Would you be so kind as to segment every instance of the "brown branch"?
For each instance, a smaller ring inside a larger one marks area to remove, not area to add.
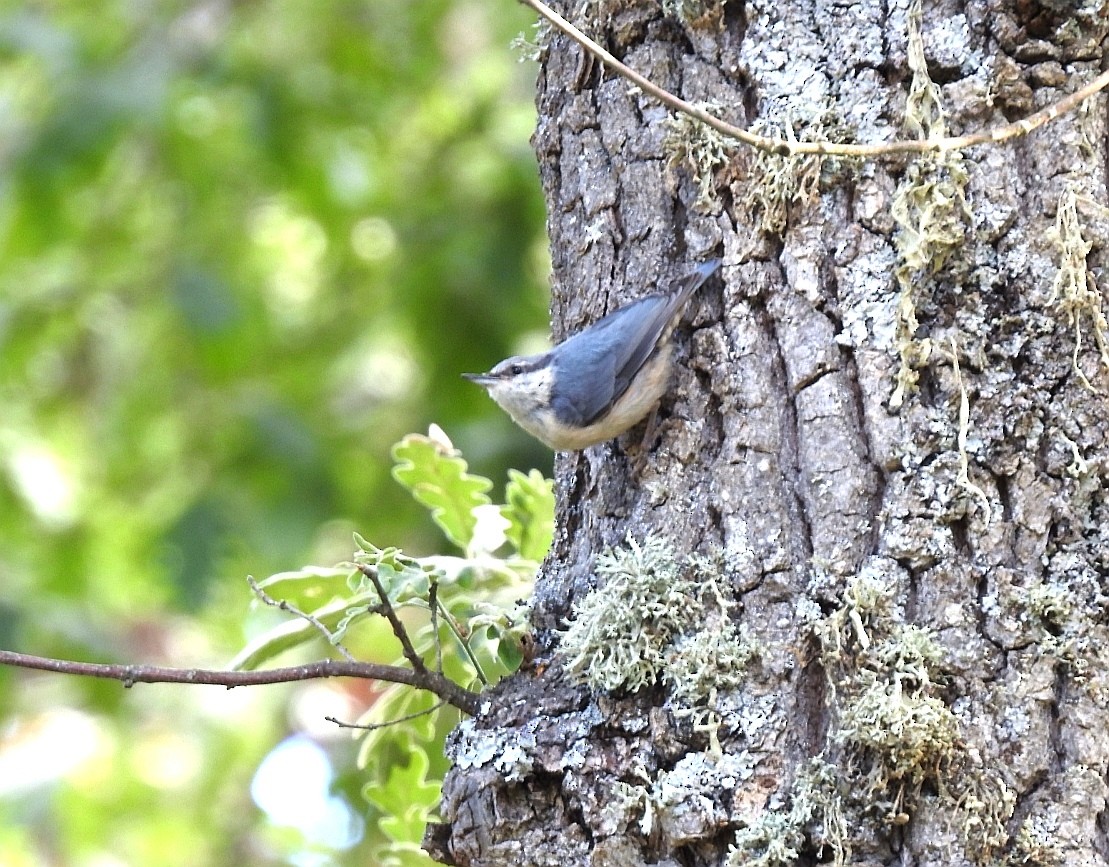
[[[216,685],[228,688],[299,681],[335,677],[349,677],[398,683],[429,691],[444,701],[470,715],[475,715],[478,709],[479,695],[461,686],[439,673],[376,663],[325,660],[298,666],[252,671],[236,671],[170,668],[146,665],[88,663],[35,656],[0,649],[0,665],[4,665],[74,675],[119,680],[127,689],[136,683],[175,683]]]
[[[872,157],[904,153],[942,153],[1001,141],[1027,134],[1048,122],[1074,109],[1085,100],[1109,85],[1109,69],[1083,87],[1053,104],[1023,119],[990,131],[955,137],[909,140],[895,140],[878,144],[852,144],[823,141],[807,142],[762,136],[733,125],[682,99],[658,86],[623,63],[541,0],[520,0],[610,68],[671,109],[693,117],[720,133],[761,150],[785,156],[812,154],[830,156]]]

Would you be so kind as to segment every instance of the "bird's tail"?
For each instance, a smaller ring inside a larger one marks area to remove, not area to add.
[[[719,270],[722,264],[722,258],[715,258],[700,265],[680,280],[672,295],[673,301],[670,307],[675,312],[682,309],[690,297],[714,274]]]

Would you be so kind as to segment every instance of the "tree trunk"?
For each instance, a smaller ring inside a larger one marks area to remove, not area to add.
[[[1023,137],[950,156],[788,162],[721,142],[672,114],[556,34],[543,52],[535,143],[550,216],[555,337],[566,335],[621,303],[667,285],[699,261],[724,255],[723,279],[701,289],[676,334],[679,368],[645,461],[636,460],[643,430],[557,461],[558,533],[533,601],[539,659],[488,695],[487,711],[455,732],[440,825],[431,827],[426,845],[441,861],[463,865],[710,864],[1092,865],[1109,863],[1109,683],[1109,421],[1101,291],[1106,282],[1106,96]],[[560,9],[622,60],[661,86],[742,126],[800,138],[865,141],[983,131],[1025,116],[1079,88],[1101,71],[1109,26],[1105,3],[1064,0],[926,1],[919,30],[926,66],[915,61],[911,3],[596,0]],[[679,623],[662,629],[661,664],[640,688],[614,674],[605,650],[563,630],[608,598],[657,627],[629,598],[629,575],[644,564],[597,570],[599,554],[665,539],[678,563]],[[719,651],[689,667],[691,642],[727,640],[737,659],[712,682]],[[692,694],[682,687],[706,672],[713,689]]]

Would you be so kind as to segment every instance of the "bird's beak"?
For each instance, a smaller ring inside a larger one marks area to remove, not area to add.
[[[498,381],[498,378],[488,373],[475,374],[465,373],[461,376],[467,380],[475,383],[483,387],[487,387]]]

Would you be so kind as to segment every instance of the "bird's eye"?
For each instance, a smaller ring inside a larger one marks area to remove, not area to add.
[[[509,366],[509,373],[513,376],[517,376],[524,372],[524,366],[518,363],[514,363]]]

